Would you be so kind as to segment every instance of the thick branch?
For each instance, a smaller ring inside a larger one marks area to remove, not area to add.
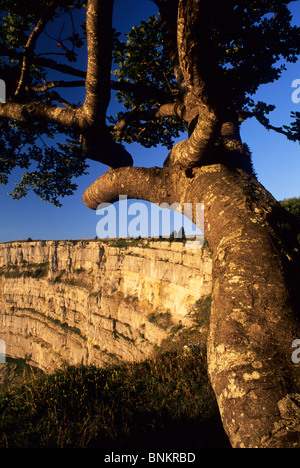
[[[175,165],[178,165],[182,168],[186,169],[208,163],[210,152],[212,150],[217,139],[220,134],[221,126],[219,119],[214,112],[209,110],[206,106],[202,105],[198,109],[199,113],[196,119],[197,121],[194,130],[189,138],[180,142],[175,145],[169,154],[164,164],[164,167]]]
[[[208,351],[209,374],[218,402],[223,423],[233,447],[260,448],[299,448],[300,425],[299,420],[300,403],[299,384],[299,368],[291,361],[292,343],[299,335],[299,295],[297,287],[299,283],[299,246],[291,217],[258,182],[239,170],[230,170],[221,164],[194,169],[190,178],[184,172],[173,169],[151,169],[133,168],[119,169],[103,175],[84,194],[84,203],[95,210],[100,203],[116,201],[121,194],[154,202],[204,203],[204,231],[212,250],[213,260],[213,286]]]
[[[81,137],[82,148],[87,157],[95,161],[105,164],[111,168],[119,168],[133,165],[133,160],[131,154],[126,150],[124,146],[114,141],[106,128],[100,127],[99,129],[93,128],[84,131]]]
[[[243,152],[243,146],[240,134],[240,130],[238,120],[233,118],[231,121],[224,122],[222,125],[221,132],[222,142],[224,147],[228,149],[228,150],[237,151],[241,153]]]
[[[212,52],[208,51],[210,39],[207,24],[208,20],[206,12],[200,0],[182,0],[176,1],[162,0],[156,2],[159,7],[165,44],[168,50],[174,69],[175,74],[184,104],[184,119],[188,122],[190,135],[189,139],[175,145],[165,162],[164,166],[179,165],[183,168],[193,167],[206,162],[209,154],[219,136],[221,118],[217,114],[218,107],[214,105],[214,99],[208,99],[208,89],[206,79],[209,73],[204,74],[204,70],[211,71],[213,60]]]
[[[96,211],[99,204],[108,202],[112,203],[119,200],[119,195],[125,195],[129,198],[148,200],[150,202],[159,204],[163,202],[171,204],[175,202],[181,203],[181,196],[180,191],[173,191],[174,187],[180,187],[180,181],[182,176],[181,171],[171,168],[165,169],[154,167],[150,168],[134,167],[128,167],[111,170],[100,177],[83,193],[83,201],[86,206]]]
[[[86,118],[91,124],[100,124],[105,126],[106,113],[110,100],[110,84],[112,55],[113,39],[112,18],[113,8],[113,0],[88,0],[86,27],[88,52],[88,61],[86,83],[86,97],[84,107]]]
[[[9,102],[0,105],[0,118],[5,118],[23,122],[44,121],[58,124],[67,127],[74,127],[78,126],[76,110],[60,108],[61,107],[48,106],[44,103],[22,103]]]
[[[154,203],[161,203],[161,190],[163,169],[153,168],[129,167],[131,168],[120,168],[109,171],[97,179],[83,194],[83,201],[86,206],[91,209],[96,210],[99,204],[108,202],[112,203],[119,200],[119,195],[125,194],[129,198],[146,199]]]
[[[211,34],[209,23],[211,15],[211,6],[208,1],[198,0],[179,0],[178,11],[177,31],[178,53],[180,66],[184,79],[186,85],[193,94],[204,103],[218,110],[223,102],[222,90],[222,76],[219,69],[215,51],[212,45]]]
[[[160,1],[155,1],[159,8],[160,18],[161,22],[161,26],[163,37],[164,43],[172,64],[177,82],[180,90],[182,91],[184,87],[184,80],[179,61],[177,42],[177,26],[178,4],[178,0],[162,0]]]

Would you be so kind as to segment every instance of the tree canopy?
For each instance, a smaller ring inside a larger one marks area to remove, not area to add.
[[[282,206],[295,216],[298,220],[300,226],[300,197],[293,197],[291,198],[282,200],[281,203]]]
[[[73,179],[87,172],[87,158],[102,162],[112,167],[133,165],[132,159],[121,143],[137,142],[148,148],[162,143],[170,152],[167,164],[179,164],[188,167],[202,163],[200,153],[213,144],[220,147],[220,137],[224,146],[236,150],[240,143],[236,129],[228,131],[225,122],[235,122],[237,127],[248,118],[256,118],[264,127],[284,134],[291,141],[300,141],[300,112],[293,112],[290,124],[274,127],[269,119],[274,106],[270,104],[252,99],[259,86],[279,79],[287,64],[297,61],[300,51],[300,28],[291,25],[290,0],[232,0],[215,2],[155,0],[160,13],[130,30],[124,40],[111,24],[113,1],[105,2],[98,0],[36,0],[25,3],[19,0],[0,0],[0,78],[5,80],[7,88],[7,102],[0,105],[0,182],[4,185],[15,167],[24,169],[24,175],[12,194],[14,198],[21,198],[31,189],[43,199],[59,205],[61,197],[73,193],[77,186]],[[121,107],[115,116],[106,115],[112,89]],[[175,139],[187,129],[190,137],[180,146],[173,147]],[[69,91],[77,88],[83,89],[84,102],[77,102],[76,94]],[[196,155],[191,157],[191,147],[195,148],[196,141]]]

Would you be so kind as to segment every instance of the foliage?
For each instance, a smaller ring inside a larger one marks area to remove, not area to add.
[[[124,36],[128,39],[126,43],[119,40],[116,41],[113,57],[116,68],[112,74],[117,77],[119,82],[129,82],[137,84],[148,83],[156,90],[156,96],[141,90],[141,93],[118,91],[115,98],[121,103],[126,111],[133,109],[146,112],[151,110],[162,97],[167,102],[172,102],[177,92],[177,85],[172,67],[167,52],[163,46],[162,35],[159,22],[156,16],[151,16],[147,22],[143,21],[139,26],[134,26],[130,32]],[[186,129],[184,122],[178,118],[171,117],[167,119],[155,118],[148,121],[146,125],[141,122],[132,122],[122,134],[122,140],[128,143],[137,142],[148,148],[161,144],[171,149],[175,139]],[[110,117],[109,121],[115,124],[123,118],[126,113],[122,111],[117,113],[116,117]]]
[[[73,180],[86,172],[87,166],[79,141],[79,136],[75,131],[46,122],[33,122],[29,124],[3,119],[0,122],[0,184],[7,184],[8,178],[14,169],[18,167],[26,170],[11,195],[16,199],[24,197],[31,190],[43,200],[48,201],[57,206],[61,206],[60,198],[73,194],[77,187]],[[19,77],[22,64],[22,57],[21,48],[25,46],[29,34],[33,29],[49,2],[45,0],[29,2],[0,0],[0,7],[1,16],[0,23],[0,77],[6,81],[7,99],[13,98]],[[76,50],[82,47],[84,43],[74,28],[69,27],[69,35],[56,46],[60,45],[61,54],[67,61],[72,62],[76,61],[77,55]],[[31,102],[38,102],[42,97],[29,89],[45,82],[48,70],[39,65],[31,64],[27,84],[27,92],[26,99]],[[56,10],[54,21],[60,19],[63,15],[70,14],[70,8],[80,8],[84,2],[78,0],[61,2],[61,7]],[[58,94],[50,90],[44,94],[42,98],[47,105],[57,105]],[[54,43],[53,38],[48,37],[48,43]]]
[[[201,352],[195,351],[187,356],[174,353],[165,355],[139,363],[122,365],[104,369],[97,368],[93,366],[71,366],[47,376],[37,378],[20,386],[14,387],[0,395],[0,446],[9,448],[20,447],[26,448],[53,447],[66,448],[87,447],[136,447],[173,446],[177,444],[199,444],[207,437],[208,428],[205,424],[218,414],[215,400],[206,373],[206,361]],[[216,444],[218,436],[218,428],[216,424],[214,435],[210,434]]]
[[[82,154],[82,150],[74,132],[65,132],[68,136],[61,142],[57,141],[53,144],[52,142],[59,133],[55,125],[32,124],[29,126],[22,123],[3,120],[0,123],[0,148],[1,152],[0,165],[0,183],[6,184],[13,169],[19,167],[26,170],[20,181],[15,187],[12,194],[13,199],[19,199],[25,196],[31,190],[43,200],[48,201],[57,206],[61,206],[60,198],[73,194],[77,187],[73,179],[85,173],[88,166]]]
[[[265,126],[269,124],[267,115],[275,109],[274,105],[261,102],[255,102],[251,97],[262,84],[273,82],[279,79],[288,62],[295,63],[300,53],[300,27],[291,26],[292,16],[288,8],[289,0],[246,0],[240,1],[231,0],[227,1],[212,2],[207,8],[206,13],[209,19],[210,34],[216,55],[217,63],[222,70],[223,84],[216,82],[210,76],[210,86],[217,90],[221,86],[233,108],[239,113],[241,122],[249,112]],[[128,39],[126,43],[118,41],[114,54],[114,60],[118,68],[114,72],[118,79],[135,83],[147,82],[153,84],[171,100],[177,89],[172,67],[162,39],[160,25],[155,16],[135,27],[126,35]],[[151,131],[146,128],[136,128],[133,123],[125,132],[125,142],[137,141],[147,146],[156,145],[156,136],[160,140],[159,128],[153,128],[151,123]],[[141,110],[149,109],[155,102],[144,95],[137,98],[131,93],[119,92],[117,97],[127,110],[136,107]],[[296,141],[300,140],[299,121],[299,113],[292,112],[291,116],[294,120],[291,125],[283,127],[289,139]],[[167,128],[172,134],[179,122],[170,120],[174,129]],[[122,117],[124,113],[119,113],[116,120]],[[155,129],[156,133],[150,133]]]
[[[252,96],[260,85],[275,81],[280,77],[288,62],[296,62],[300,51],[300,28],[291,25],[290,0],[220,0],[207,5],[207,22],[213,47],[221,74],[216,77],[210,76],[210,88],[217,90],[221,87],[234,111],[238,113],[241,122],[253,115],[268,129],[272,128],[285,134],[290,140],[298,141],[300,137],[299,112],[292,113],[292,123],[276,129],[270,125],[268,116],[274,108],[272,104],[253,101]],[[14,97],[20,76],[26,43],[36,25],[49,4],[46,0],[36,0],[24,3],[20,0],[0,0],[0,78],[6,81],[8,100],[23,102],[40,102],[47,106],[68,106],[76,109],[82,104],[74,101],[77,93],[72,94],[71,103],[64,96],[64,87],[57,87],[60,93],[50,88],[43,91],[35,90],[51,80],[69,81],[69,76],[61,74],[67,70],[61,66],[72,66],[84,57],[83,48],[87,44],[84,18],[86,5],[85,0],[63,0],[38,38],[35,49],[31,53],[25,92],[23,96]],[[108,117],[108,123],[113,127],[132,112],[143,112],[148,118],[129,119],[121,132],[114,134],[115,141],[136,142],[148,148],[161,144],[170,149],[175,141],[186,129],[186,124],[181,117],[156,118],[154,110],[165,103],[177,102],[181,99],[171,63],[162,36],[160,21],[154,15],[147,21],[143,21],[126,34],[126,42],[120,39],[120,34],[114,31],[113,74],[119,85],[131,85],[118,90],[116,96],[120,106],[115,115]],[[3,119],[0,123],[0,184],[6,184],[12,171],[18,167],[26,171],[11,196],[18,199],[25,196],[31,190],[44,200],[60,206],[62,197],[72,194],[76,189],[75,179],[86,172],[87,167],[78,132],[47,122],[18,123]],[[218,80],[222,76],[222,85]],[[206,64],[208,71],[211,64]],[[66,96],[70,99],[70,91]]]
[[[283,207],[297,218],[298,222],[298,240],[300,244],[300,197],[298,198],[295,197],[293,198],[286,199],[280,202]]]
[[[226,75],[226,80],[232,91],[238,109],[242,109],[242,106],[248,103],[247,96],[254,94],[260,85],[277,80],[285,68],[285,62],[297,62],[297,56],[300,52],[299,39],[300,29],[290,24],[292,17],[287,5],[292,2],[288,0],[244,0],[240,1],[230,0],[225,2],[218,2],[218,8],[215,12],[215,6],[212,2],[212,8],[214,9],[212,30],[219,61]]]
[[[296,216],[300,223],[300,196],[299,198],[293,197],[294,198],[285,199],[281,201],[281,205],[295,216]]]

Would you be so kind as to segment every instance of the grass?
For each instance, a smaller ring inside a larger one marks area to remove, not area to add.
[[[175,353],[167,353],[140,363],[124,364],[107,368],[99,368],[92,366],[69,366],[50,375],[34,376],[20,384],[0,393],[0,448],[75,448],[170,447],[229,446],[218,416],[217,405],[206,373],[206,358],[198,349],[187,355]]]

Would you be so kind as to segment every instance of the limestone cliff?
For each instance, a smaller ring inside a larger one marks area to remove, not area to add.
[[[73,364],[80,363],[102,365],[120,360],[140,360],[150,355],[172,331],[193,325],[193,305],[201,298],[211,293],[211,259],[208,250],[188,250],[183,243],[174,243],[144,240],[138,241],[115,241],[83,240],[79,241],[19,241],[0,244],[0,338],[6,343],[6,353],[12,357],[26,358],[28,362],[44,370],[50,371],[64,363]]]

